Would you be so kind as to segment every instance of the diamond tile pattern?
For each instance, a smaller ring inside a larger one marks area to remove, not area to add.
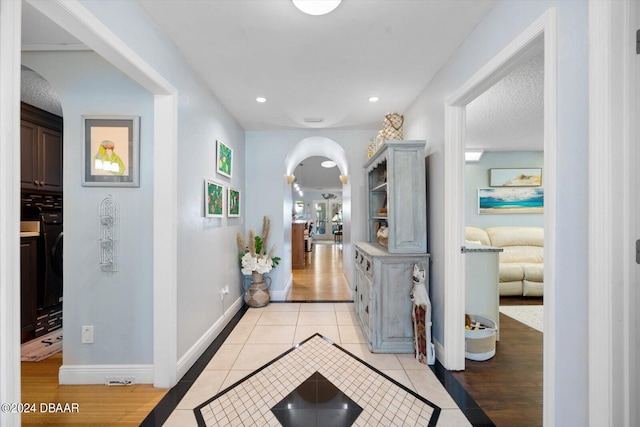
[[[318,334],[316,334],[194,409],[195,415],[199,426],[278,426],[282,425],[274,414],[271,409],[304,382],[317,372],[361,407],[362,411],[353,424],[355,426],[420,426],[435,425],[440,413],[440,408],[406,388]]]

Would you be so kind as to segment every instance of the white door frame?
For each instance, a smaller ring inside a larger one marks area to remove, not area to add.
[[[634,127],[638,113],[637,62],[634,43],[637,26],[637,3],[628,0],[604,2],[597,0],[589,0],[589,7],[589,271],[589,344],[588,348],[589,402],[588,417],[590,426],[637,426],[639,421],[637,403],[638,396],[637,339],[637,270],[634,242],[638,237],[637,220],[638,211],[637,178],[636,173],[639,152],[637,148],[638,128]]]
[[[488,63],[477,72],[445,102],[445,242],[445,305],[443,366],[450,370],[463,370],[465,365],[464,350],[465,266],[465,258],[460,248],[465,240],[464,227],[465,220],[463,203],[464,185],[465,115],[466,105],[504,77],[521,61],[544,49],[544,142],[545,204],[544,215],[545,243],[544,247],[545,269],[544,273],[545,293],[544,315],[545,321],[544,346],[544,384],[554,384],[555,376],[553,359],[555,354],[555,248],[556,188],[556,96],[557,74],[557,37],[556,8],[550,8]],[[543,418],[546,425],[553,425],[554,407],[554,386],[546,386],[543,391],[544,411]]]
[[[32,5],[154,95],[154,294],[154,386],[159,387],[172,387],[177,381],[177,309],[176,305],[177,277],[177,90],[76,0],[27,0]],[[0,10],[0,121],[2,132],[0,136],[0,179],[0,211],[3,219],[0,226],[0,272],[0,376],[3,380],[0,386],[0,401],[5,402],[20,402],[19,277],[19,223],[20,219],[19,172],[20,145],[15,142],[19,140],[21,40],[21,2],[1,1]],[[19,415],[0,413],[0,425],[12,426],[21,424]]]

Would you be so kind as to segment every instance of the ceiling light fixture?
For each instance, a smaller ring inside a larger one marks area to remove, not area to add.
[[[330,160],[325,161],[321,162],[321,166],[325,168],[332,168],[336,166],[336,163]]]
[[[342,0],[292,0],[293,4],[297,8],[301,11],[307,14],[316,16],[328,14],[338,7]]]
[[[379,101],[379,97],[375,96],[373,96],[368,98],[368,101],[374,103],[372,102],[377,102]]]
[[[266,98],[262,97],[258,97],[257,96],[256,101],[260,103],[264,103],[266,102]]]
[[[465,162],[472,163],[474,163],[479,162],[483,154],[483,150],[469,150],[465,151]]]

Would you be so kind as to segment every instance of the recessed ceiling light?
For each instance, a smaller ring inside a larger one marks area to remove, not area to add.
[[[264,103],[266,102],[266,98],[262,97],[258,97],[257,96],[256,101],[260,103]]]
[[[293,4],[300,10],[305,13],[311,15],[315,15],[315,16],[327,14],[334,10],[341,2],[341,0],[292,0]]]
[[[375,102],[379,101],[379,97],[375,96],[369,97],[369,102]]]
[[[336,163],[332,161],[329,160],[321,162],[321,166],[325,168],[332,168],[336,166]]]

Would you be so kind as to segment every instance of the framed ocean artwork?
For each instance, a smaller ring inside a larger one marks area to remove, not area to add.
[[[499,187],[495,188],[482,188],[478,189],[478,214],[539,214],[543,213],[544,201],[544,192],[542,187]]]
[[[489,185],[492,187],[538,187],[542,185],[542,168],[494,168],[489,170]]]

